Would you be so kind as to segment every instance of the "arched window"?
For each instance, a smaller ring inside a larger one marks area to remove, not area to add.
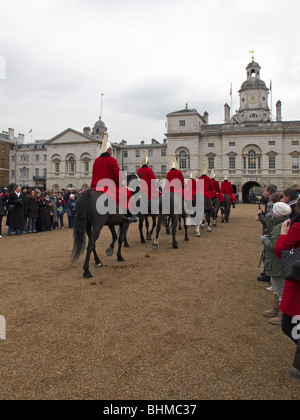
[[[69,156],[71,157],[67,158],[66,165],[67,172],[70,174],[74,174],[76,170],[76,162],[74,157],[73,156]]]
[[[257,167],[257,161],[256,152],[254,150],[250,150],[248,154],[248,169],[256,169]]]
[[[189,170],[190,168],[190,158],[186,151],[181,151],[179,155],[179,166],[180,170]]]

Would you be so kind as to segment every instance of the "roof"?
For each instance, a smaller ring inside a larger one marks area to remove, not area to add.
[[[266,83],[262,80],[257,78],[254,78],[246,80],[243,84],[242,84],[240,92],[241,91],[253,89],[263,89],[268,90],[267,86],[266,88]]]

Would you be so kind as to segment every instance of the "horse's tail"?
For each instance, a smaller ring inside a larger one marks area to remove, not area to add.
[[[83,252],[85,248],[86,244],[86,232],[88,216],[87,207],[87,202],[89,195],[89,190],[85,190],[80,196],[76,202],[76,214],[74,224],[73,238],[74,240],[73,250],[71,256],[73,262],[77,260]]]

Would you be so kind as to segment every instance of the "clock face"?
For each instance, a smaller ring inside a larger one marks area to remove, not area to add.
[[[258,103],[259,99],[258,95],[254,94],[251,94],[248,98],[248,102],[251,104],[256,104]]]

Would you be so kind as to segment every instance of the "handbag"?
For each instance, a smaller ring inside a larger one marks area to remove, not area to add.
[[[283,275],[285,280],[295,281],[296,282],[300,282],[300,248],[296,248],[291,250],[282,252],[282,261]]]

